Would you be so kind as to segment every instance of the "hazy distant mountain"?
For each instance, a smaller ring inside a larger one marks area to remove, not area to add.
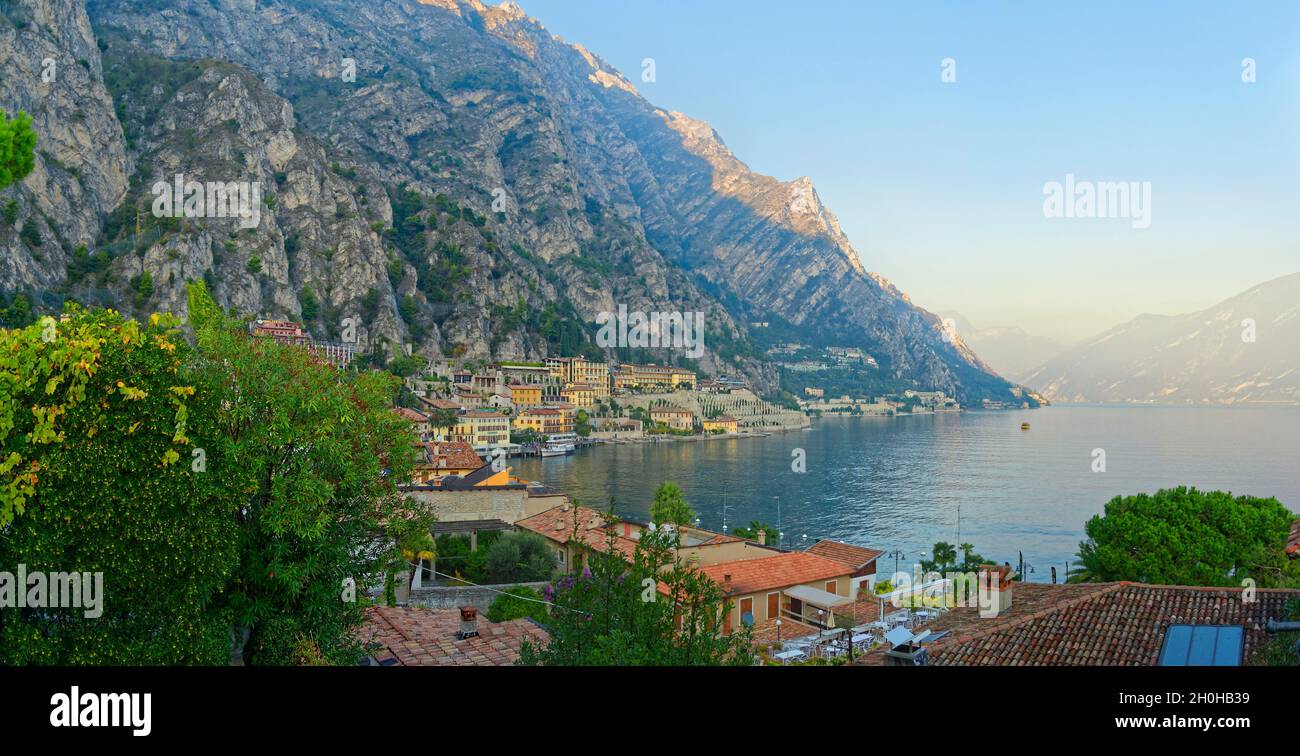
[[[1201,312],[1177,316],[1143,315],[1072,348],[1026,376],[1024,382],[1053,400],[1075,402],[1231,403],[1300,403],[1300,272],[1264,283]]]
[[[961,314],[954,311],[940,313],[946,321],[951,321],[957,333],[982,359],[1002,376],[1018,382],[1027,374],[1065,349],[1065,345],[1051,338],[1031,335],[1020,327],[995,327],[979,329]]]

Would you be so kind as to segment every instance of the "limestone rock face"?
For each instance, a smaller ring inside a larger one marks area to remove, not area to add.
[[[48,286],[84,301],[111,301],[130,310],[182,309],[184,280],[206,278],[222,304],[254,315],[303,319],[320,335],[335,335],[345,317],[360,321],[367,345],[387,355],[406,345],[429,354],[528,359],[594,349],[595,318],[603,311],[703,312],[707,325],[704,354],[691,364],[711,374],[743,374],[762,395],[777,390],[779,377],[749,325],[771,321],[794,341],[864,347],[899,385],[946,389],[965,400],[1013,398],[1012,391],[932,314],[916,307],[888,281],[869,272],[808,178],[785,182],[749,171],[707,123],[651,105],[628,79],[585,48],[559,40],[512,2],[490,7],[474,0],[249,0],[89,0],[88,13],[72,0],[27,0],[53,14],[51,41],[88,60],[74,84],[94,95],[108,128],[87,130],[82,160],[97,167],[93,202],[76,203],[30,179],[23,191],[78,208],[81,224],[55,220],[65,241],[38,261],[21,248],[0,267],[0,285],[9,290]],[[183,218],[164,224],[136,221],[153,200],[151,187],[179,173],[198,181],[259,181],[264,201],[257,227],[240,230],[237,218]],[[609,358],[684,362],[679,350],[610,351]],[[91,261],[73,260],[75,242],[91,244]],[[73,142],[73,126],[43,142]],[[74,118],[56,107],[60,124]]]
[[[26,290],[48,306],[57,306],[61,298],[42,295],[59,283],[68,252],[81,244],[94,244],[103,219],[123,198],[131,169],[120,124],[102,79],[100,53],[83,3],[76,0],[11,0],[0,14],[0,98],[11,119],[20,110],[30,115],[38,138],[34,171],[22,182],[0,193],[0,203],[17,202],[20,211],[12,228],[0,223],[0,291]],[[38,245],[23,241],[19,234],[29,223],[37,229],[41,241]]]

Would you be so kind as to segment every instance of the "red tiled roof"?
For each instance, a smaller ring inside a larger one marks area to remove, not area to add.
[[[726,534],[716,534],[700,545],[716,545],[744,541],[748,539]]]
[[[419,411],[405,407],[399,407],[394,409],[398,415],[413,423],[421,423],[428,422],[429,418]]]
[[[1108,666],[1153,666],[1157,661],[1167,628],[1172,624],[1233,625],[1245,628],[1245,658],[1269,638],[1263,627],[1268,619],[1282,617],[1286,601],[1300,596],[1300,590],[1257,590],[1254,602],[1244,602],[1241,589],[1148,585],[1127,582],[1060,585],[1016,583],[1011,609],[999,617],[981,619],[976,608],[959,608],[944,613],[925,628],[950,634],[929,646],[930,665],[987,665],[1010,666],[1057,665]],[[868,656],[867,663],[882,663],[884,657],[878,651]]]
[[[856,569],[872,562],[884,553],[883,551],[856,546],[840,542],[824,539],[817,542],[811,547],[807,549],[807,552],[851,566]]]
[[[1300,558],[1300,519],[1297,519],[1292,525],[1286,549],[1287,555],[1293,558]]]
[[[421,397],[420,398],[421,403],[432,409],[451,409],[458,410],[462,408],[460,404],[454,401],[446,399]]]
[[[606,528],[607,520],[603,514],[593,509],[572,505],[567,512],[562,505],[514,522],[516,527],[527,529],[557,543],[564,544],[575,541],[599,552],[606,552],[609,545],[609,535]],[[614,535],[614,549],[629,560],[635,552],[636,540],[619,535]],[[577,527],[576,534],[574,521],[575,513],[577,517]]]
[[[478,469],[485,464],[468,442],[462,440],[447,442],[431,442],[422,444],[424,459],[417,462],[417,467],[430,468],[437,470],[460,469]]]
[[[478,636],[458,641],[455,636],[460,626],[459,609],[436,610],[419,608],[374,606],[365,609],[366,619],[357,636],[369,648],[375,642],[381,647],[369,651],[379,661],[394,657],[402,666],[505,666],[515,664],[523,641],[527,640],[538,645],[545,643],[549,635],[540,627],[527,619],[517,619],[502,623],[492,623],[480,612],[477,619]]]
[[[731,576],[729,594],[742,594],[788,587],[851,574],[851,569],[844,564],[804,552],[793,552],[734,562],[725,562],[701,567],[700,571],[721,586],[725,586],[727,574]]]

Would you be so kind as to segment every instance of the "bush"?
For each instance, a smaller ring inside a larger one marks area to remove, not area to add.
[[[487,549],[484,567],[486,579],[491,583],[537,581],[549,579],[557,569],[555,557],[542,537],[533,533],[507,532]]]
[[[31,248],[35,248],[39,247],[44,243],[34,218],[29,218],[24,225],[20,233],[20,238]]]
[[[515,586],[504,593],[497,596],[488,609],[487,616],[491,622],[498,623],[526,617],[545,624],[549,618],[546,604],[541,603],[542,596],[527,586]]]

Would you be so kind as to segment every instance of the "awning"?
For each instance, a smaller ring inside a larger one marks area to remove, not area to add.
[[[806,586],[795,586],[782,591],[787,596],[818,607],[831,608],[839,605],[854,602],[851,597],[841,596],[822,590]]]

